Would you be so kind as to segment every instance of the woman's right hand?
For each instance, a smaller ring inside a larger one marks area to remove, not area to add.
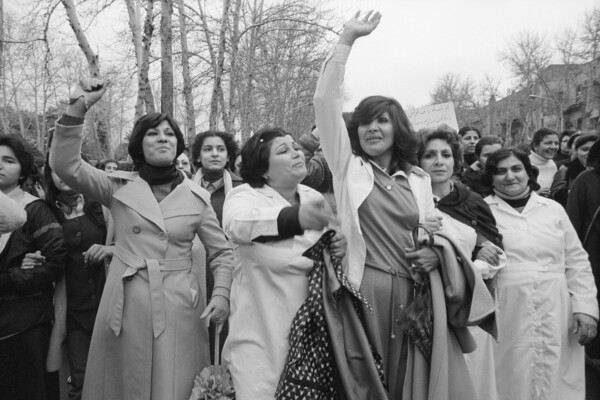
[[[328,211],[323,198],[319,198],[315,199],[312,199],[300,204],[298,212],[298,217],[300,225],[303,230],[321,230],[330,224],[333,217]]]
[[[372,9],[360,20],[360,11],[358,11],[354,17],[345,24],[339,42],[341,44],[352,45],[357,38],[368,35],[377,27],[381,19],[381,14],[378,12],[373,13]]]
[[[84,78],[72,89],[71,100],[65,111],[66,114],[77,117],[83,117],[88,110],[96,103],[100,100],[106,91],[109,84],[109,82],[98,78]]]
[[[34,253],[27,253],[24,257],[21,264],[21,269],[33,269],[40,266],[44,266],[43,265],[45,261],[45,256],[41,255],[41,253],[39,250]]]

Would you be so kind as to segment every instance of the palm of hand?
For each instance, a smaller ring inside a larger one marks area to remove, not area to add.
[[[381,13],[377,12],[373,14],[371,10],[360,20],[360,12],[357,13],[354,18],[353,18],[347,22],[344,28],[345,30],[352,31],[357,36],[364,36],[369,34],[377,27],[379,23],[381,18]]]

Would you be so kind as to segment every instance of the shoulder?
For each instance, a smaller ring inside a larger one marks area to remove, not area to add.
[[[185,177],[181,184],[188,188],[191,193],[195,196],[203,201],[207,205],[211,205],[211,197],[209,192],[193,181]]]
[[[108,175],[106,176],[112,180],[118,181],[121,180],[127,181],[131,181],[135,180],[139,176],[138,172],[118,170],[110,174],[106,174]]]
[[[299,192],[301,196],[303,196],[311,198],[324,198],[323,194],[316,190],[308,186],[299,183],[298,188],[298,192]]]

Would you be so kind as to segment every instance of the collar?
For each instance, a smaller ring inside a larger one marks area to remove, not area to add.
[[[551,159],[546,159],[543,157],[539,155],[534,151],[532,150],[530,154],[530,159],[534,164],[541,165],[547,164],[554,161]]]

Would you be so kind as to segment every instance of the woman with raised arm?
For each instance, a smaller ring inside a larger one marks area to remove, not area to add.
[[[416,165],[417,140],[405,112],[395,99],[382,96],[373,96],[363,99],[355,109],[347,129],[342,116],[345,64],[355,40],[372,32],[380,22],[380,14],[370,12],[359,20],[359,14],[346,23],[338,43],[324,64],[314,97],[317,128],[319,132],[324,155],[332,172],[340,227],[348,242],[348,252],[345,266],[351,285],[359,289],[372,307],[372,312],[364,307],[360,313],[368,340],[375,353],[373,359],[381,368],[391,399],[474,398],[474,393],[463,356],[454,336],[445,323],[440,323],[433,345],[436,350],[431,362],[416,347],[415,343],[397,322],[405,308],[412,303],[416,281],[438,268],[440,261],[438,254],[430,246],[417,249],[410,232],[421,222],[434,229],[440,224],[435,212],[430,177]],[[436,355],[446,353],[442,362]],[[436,370],[430,369],[430,365],[437,365]]]
[[[177,156],[184,151],[184,138],[176,122],[166,114],[154,113],[143,116],[135,122],[128,149],[137,172],[118,171],[108,174],[82,162],[80,156],[84,119],[87,109],[101,98],[107,88],[103,81],[92,80],[83,87],[78,86],[73,99],[58,123],[50,153],[50,166],[67,185],[77,192],[109,208],[115,223],[115,247],[91,340],[83,394],[84,399],[158,399],[188,400],[197,374],[208,364],[208,339],[204,317],[221,324],[228,316],[233,253],[210,204],[209,194],[178,171],[175,165]],[[191,252],[193,239],[197,235],[204,245],[215,280],[215,290],[207,307],[203,310],[200,304],[201,289],[192,270]]]

